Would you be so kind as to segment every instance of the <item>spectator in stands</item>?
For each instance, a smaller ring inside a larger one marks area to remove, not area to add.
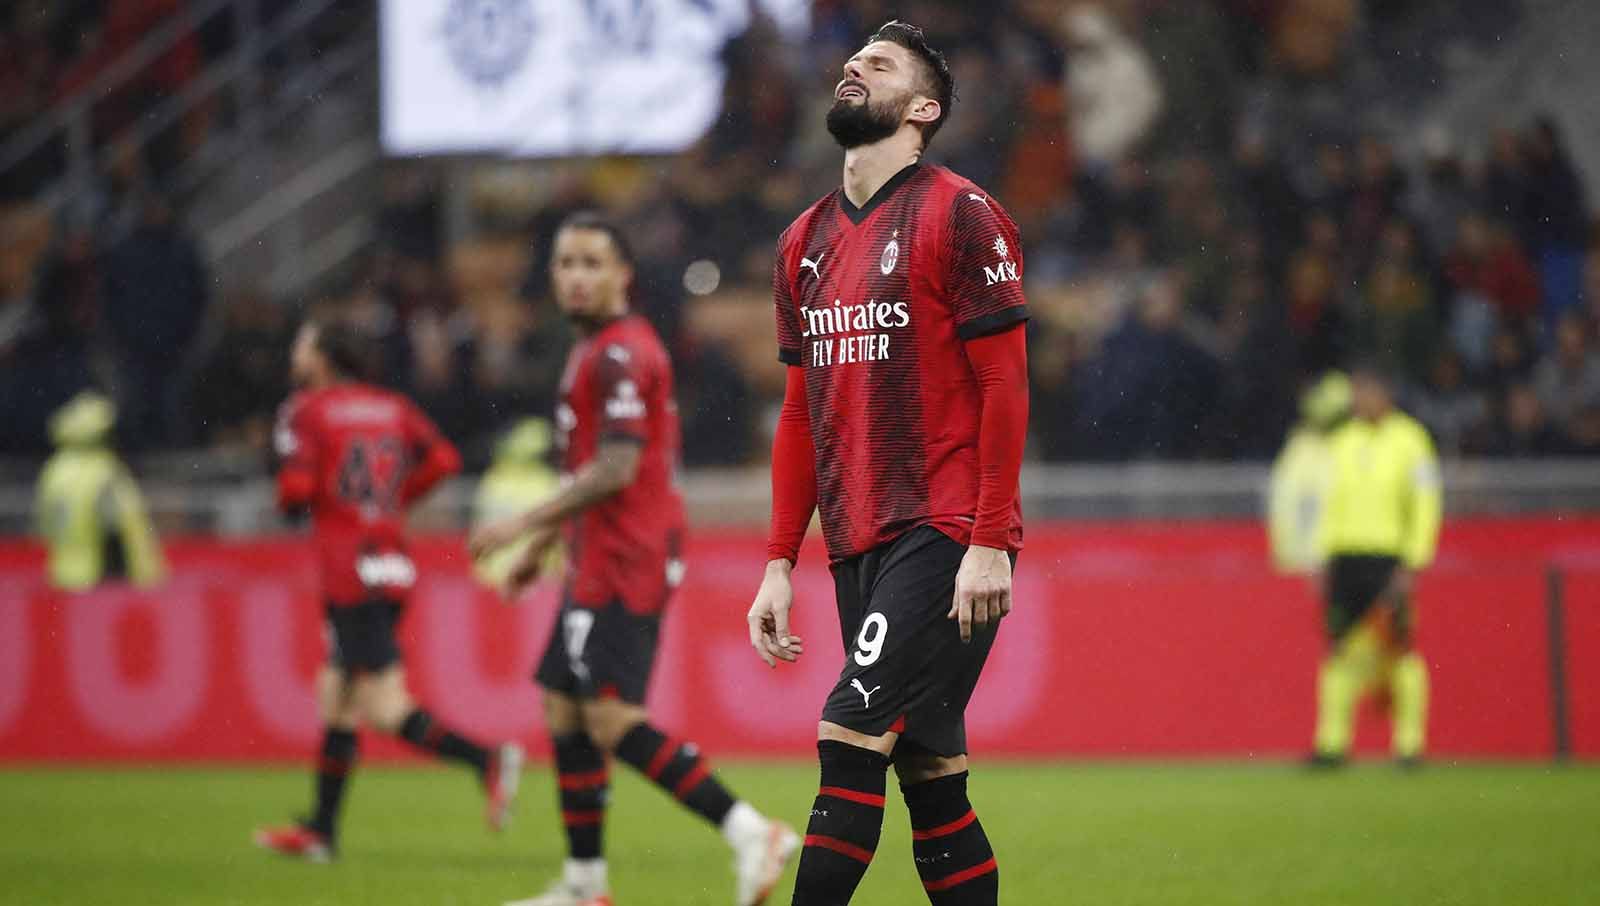
[[[1338,142],[1324,142],[1315,149],[1313,166],[1308,193],[1307,202],[1310,206],[1331,216],[1342,233],[1344,220],[1354,203],[1356,187],[1347,150]]]
[[[552,304],[534,304],[518,299],[505,299],[479,306],[474,331],[465,349],[471,389],[465,401],[475,411],[471,422],[472,434],[459,438],[470,461],[480,457],[489,435],[527,413],[545,413],[555,411],[566,352],[572,341],[570,326]]]
[[[47,101],[58,61],[49,34],[51,23],[47,4],[37,3],[7,4],[9,15],[0,11],[0,139],[7,138],[27,125]],[[60,148],[51,147],[33,155],[23,166],[0,174],[0,199],[26,197],[61,164]]]
[[[1215,342],[1207,345],[1221,364],[1217,400],[1202,423],[1204,453],[1210,458],[1265,460],[1276,453],[1294,417],[1296,381],[1294,349],[1282,308],[1270,303],[1270,280],[1263,269],[1244,267],[1233,275],[1215,331]]]
[[[1072,137],[1077,154],[1090,167],[1099,169],[1116,163],[1133,152],[1161,114],[1164,94],[1148,55],[1099,4],[1089,3],[1071,8],[1065,15],[1064,29],[1068,40],[1067,92],[1072,116]]]
[[[683,421],[682,457],[685,463],[694,466],[730,466],[748,462],[753,447],[754,425],[748,384],[734,359],[725,348],[714,342],[702,341],[681,345],[674,355],[674,367],[679,378],[678,395]]]
[[[1553,351],[1534,371],[1534,384],[1540,403],[1565,446],[1575,451],[1600,451],[1600,352],[1596,351],[1591,327],[1580,313],[1570,312],[1559,322]]]
[[[1441,126],[1424,129],[1421,140],[1425,157],[1420,177],[1411,181],[1411,190],[1404,204],[1405,212],[1417,225],[1427,251],[1434,259],[1443,259],[1461,240],[1458,229],[1463,219],[1474,213],[1481,206],[1478,194],[1469,180],[1465,166],[1454,147],[1452,138]]]
[[[1484,445],[1476,451],[1486,456],[1504,458],[1518,458],[1556,455],[1564,452],[1564,446],[1559,435],[1550,424],[1536,390],[1529,383],[1519,382],[1513,384],[1502,394],[1496,420]]]
[[[1303,233],[1302,221],[1304,203],[1281,156],[1270,146],[1265,130],[1252,126],[1243,126],[1237,133],[1233,152],[1232,193],[1246,217],[1259,232],[1270,274],[1278,275],[1291,253],[1296,238]]]
[[[1030,407],[1030,448],[1036,456],[1047,461],[1061,461],[1076,458],[1085,439],[1079,433],[1075,409],[1076,385],[1072,377],[1082,355],[1079,349],[1082,341],[1071,332],[1036,317],[1029,326]]]
[[[6,298],[0,298],[0,388],[0,450],[17,453],[41,453],[49,448],[46,426],[50,416],[91,383],[92,337],[98,286],[92,244],[82,228],[68,227],[56,230],[50,246],[44,249],[31,280],[25,268],[8,275]],[[28,230],[10,222],[4,234],[6,252],[20,255]]]
[[[57,239],[40,262],[34,284],[34,303],[44,329],[46,342],[61,355],[76,356],[86,355],[101,307],[101,277],[98,257],[91,230],[82,223],[68,223],[58,230]]]
[[[469,372],[466,337],[456,331],[446,318],[433,311],[412,317],[405,335],[410,353],[408,393],[450,439],[471,437],[481,425],[478,418],[481,414],[475,407],[462,402],[474,398]]]
[[[1486,430],[1490,412],[1488,400],[1483,393],[1470,385],[1462,358],[1456,350],[1446,347],[1436,355],[1426,378],[1411,395],[1408,408],[1429,430],[1440,455],[1449,457],[1458,455],[1481,444],[1481,435]]]
[[[211,282],[198,244],[178,222],[167,200],[152,194],[141,199],[139,224],[106,256],[103,318],[118,359],[119,396],[131,445],[144,448],[173,439],[174,398],[182,367],[206,314]]]
[[[251,289],[237,294],[225,308],[223,330],[200,367],[190,393],[193,418],[198,422],[198,437],[212,446],[240,447],[265,453],[269,448],[275,408],[290,392],[283,379],[288,370],[289,327],[283,308]]]
[[[1373,255],[1378,253],[1378,246],[1393,229],[1394,218],[1406,189],[1407,180],[1404,173],[1395,165],[1393,147],[1376,136],[1366,135],[1358,142],[1356,158],[1356,175],[1343,220],[1347,243],[1358,267],[1366,267]]]
[[[1414,231],[1401,219],[1389,220],[1383,231],[1372,267],[1365,280],[1364,306],[1358,323],[1364,348],[1376,355],[1393,373],[1416,380],[1426,373],[1434,357],[1439,331],[1438,321],[1435,315],[1432,280],[1421,262]]]
[[[1536,121],[1525,140],[1527,176],[1529,230],[1526,235],[1540,270],[1543,295],[1543,319],[1546,328],[1553,328],[1567,311],[1577,306],[1581,296],[1583,256],[1589,245],[1589,221],[1585,190],[1554,120],[1547,116]]]
[[[1203,421],[1216,396],[1217,362],[1188,336],[1183,328],[1185,277],[1180,271],[1167,271],[1147,284],[1135,310],[1106,340],[1098,356],[1086,366],[1078,410],[1080,429],[1098,435],[1089,456],[1102,459],[1185,458],[1197,453],[1201,438],[1195,428]]]
[[[1492,305],[1497,318],[1512,324],[1526,324],[1538,313],[1540,300],[1538,274],[1506,224],[1502,222],[1490,222],[1482,213],[1470,212],[1460,220],[1456,241],[1446,257],[1444,267],[1449,286],[1459,295],[1470,294]]]
[[[1591,325],[1600,327],[1600,246],[1591,247],[1585,261],[1584,282],[1584,297],[1587,316]]]
[[[1529,236],[1533,233],[1530,218],[1530,192],[1526,170],[1524,150],[1517,134],[1511,129],[1502,127],[1494,130],[1491,137],[1489,157],[1483,173],[1483,192],[1488,214],[1491,218],[1508,222],[1519,236]]]
[[[1337,295],[1341,280],[1342,254],[1338,224],[1327,210],[1314,210],[1307,219],[1305,244],[1291,258],[1285,280],[1287,299],[1287,321],[1296,349],[1297,368],[1301,374],[1320,374],[1338,366],[1346,347],[1346,326]]]

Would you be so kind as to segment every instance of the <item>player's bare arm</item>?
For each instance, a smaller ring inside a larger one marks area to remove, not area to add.
[[[469,550],[474,557],[482,557],[531,534],[533,541],[511,575],[512,591],[520,588],[537,578],[547,553],[564,521],[612,497],[633,482],[637,474],[641,457],[641,445],[631,440],[605,442],[600,445],[594,458],[579,469],[573,480],[548,501],[522,514],[493,523],[475,532],[469,540]]]
[[[794,662],[803,654],[803,643],[801,638],[790,633],[789,616],[793,600],[791,576],[793,565],[788,559],[780,558],[769,561],[747,619],[751,643],[757,654],[770,668],[776,667],[779,660]]]

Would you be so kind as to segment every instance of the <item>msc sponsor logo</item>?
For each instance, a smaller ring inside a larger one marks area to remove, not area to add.
[[[987,266],[983,268],[987,286],[993,286],[998,284],[1019,281],[1019,275],[1016,263],[1009,261],[1002,261],[992,268]]]

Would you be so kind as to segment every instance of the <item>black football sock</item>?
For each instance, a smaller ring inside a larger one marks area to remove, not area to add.
[[[331,841],[335,836],[340,809],[348,777],[358,753],[358,738],[354,731],[331,727],[325,729],[320,757],[317,765],[315,814],[305,825]]]
[[[819,741],[820,785],[807,828],[792,901],[795,906],[842,906],[849,901],[872,860],[881,832],[889,757],[873,751],[833,740]]]
[[[998,868],[991,846],[967,796],[967,771],[901,788],[913,830],[913,854],[918,872],[933,906],[993,906],[997,903],[999,882]]]
[[[558,793],[561,816],[567,834],[570,858],[577,860],[589,860],[602,858],[602,833],[609,781],[605,757],[586,733],[580,731],[552,738],[558,779]]]
[[[427,711],[419,708],[411,712],[402,723],[399,736],[413,745],[423,749],[442,759],[458,761],[474,768],[481,777],[487,774],[490,756],[486,749],[439,725]]]
[[[668,737],[647,723],[639,723],[629,730],[617,744],[614,755],[645,775],[663,789],[674,796],[687,808],[719,827],[735,805],[735,800],[716,778],[694,744]]]

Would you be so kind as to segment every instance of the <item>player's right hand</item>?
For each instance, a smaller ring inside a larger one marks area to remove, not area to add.
[[[505,597],[508,602],[515,602],[524,590],[536,581],[550,562],[550,553],[558,538],[558,532],[553,529],[536,529],[528,538],[528,544],[512,565],[506,581]]]
[[[789,618],[793,597],[790,575],[792,564],[786,560],[774,560],[769,563],[747,618],[751,645],[757,654],[770,668],[774,668],[779,660],[795,662],[804,651],[801,638],[790,633]]]

